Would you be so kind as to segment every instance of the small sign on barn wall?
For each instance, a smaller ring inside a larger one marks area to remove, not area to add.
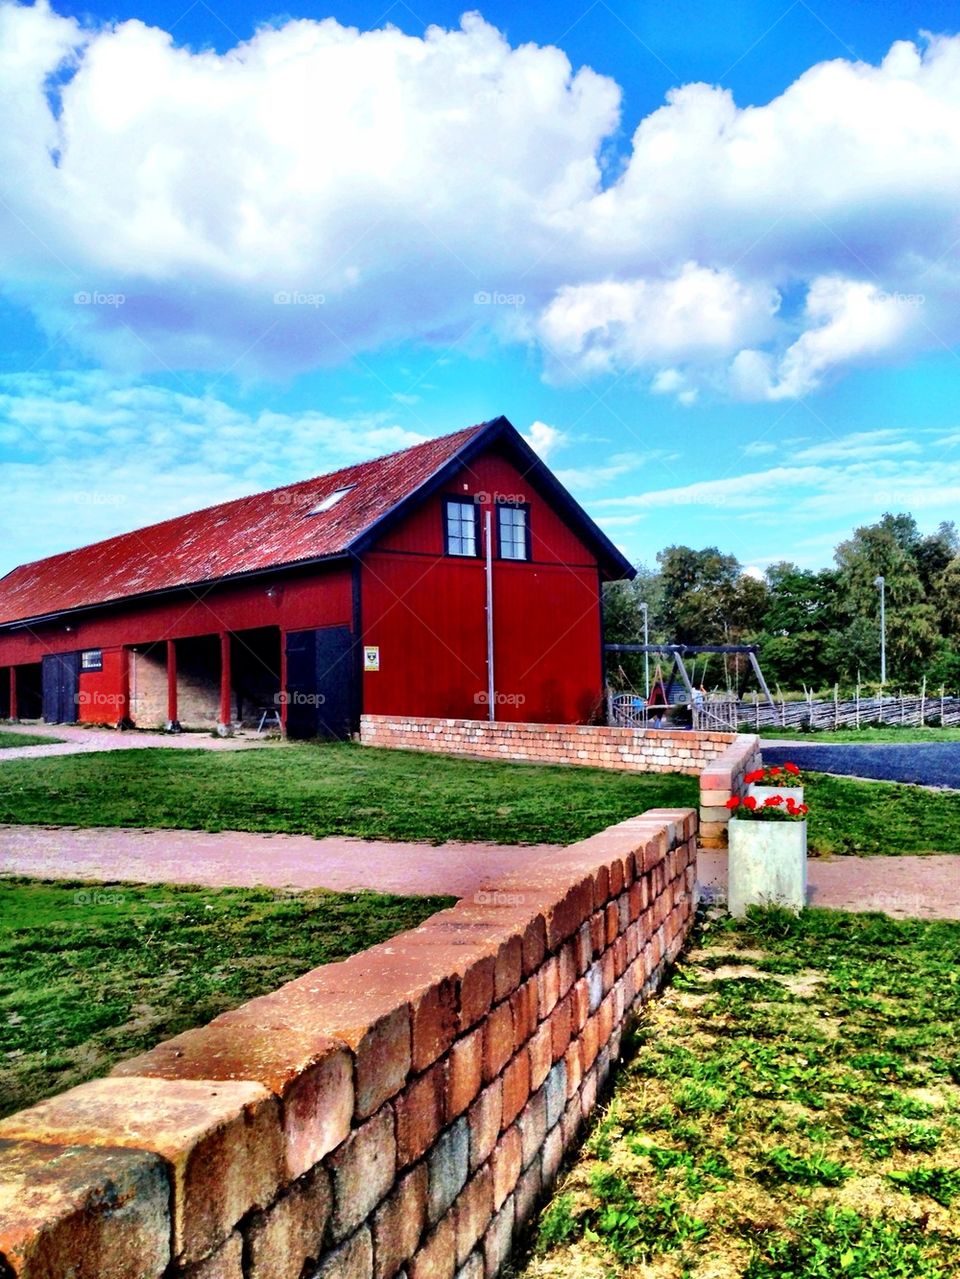
[[[380,668],[380,650],[379,646],[364,646],[364,672],[377,672]]]

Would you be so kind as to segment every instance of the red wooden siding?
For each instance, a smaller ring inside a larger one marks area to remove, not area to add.
[[[380,541],[364,562],[362,582],[363,643],[380,647],[380,670],[364,674],[363,710],[372,714],[410,714],[487,718],[485,561],[443,555],[443,496],[465,496],[477,499],[482,530],[485,512],[492,511],[494,526],[494,605],[496,718],[515,721],[583,722],[595,717],[602,697],[601,638],[598,567],[594,556],[515,466],[500,454],[482,454]],[[496,559],[496,501],[529,503],[532,561],[517,563]]]
[[[443,504],[446,496],[466,497],[476,502],[481,541],[487,512],[493,516],[496,719],[505,721],[588,722],[601,708],[602,675],[599,553],[606,573],[617,573],[622,558],[559,498],[545,499],[521,467],[533,464],[514,432],[514,453],[500,436],[382,532],[369,549],[359,550],[360,642],[380,648],[380,670],[362,675],[362,709],[370,714],[487,718],[486,557],[466,558],[444,555]],[[38,625],[0,632],[0,667],[39,663],[45,654],[102,649],[104,670],[80,672],[80,720],[115,724],[127,711],[130,651],[156,647],[156,661],[166,661],[166,640],[234,633],[270,628],[267,647],[276,654],[283,682],[281,632],[354,624],[354,567],[347,558],[325,564],[289,567],[247,579],[103,605]],[[496,512],[499,503],[524,503],[529,508],[530,562],[502,561],[496,555]],[[377,509],[394,510],[380,492]],[[94,562],[99,552],[95,546],[85,553]],[[343,679],[355,679],[353,663]]]

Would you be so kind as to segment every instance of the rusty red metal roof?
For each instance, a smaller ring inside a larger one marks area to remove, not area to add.
[[[401,503],[414,494],[477,437],[506,419],[497,419],[318,477],[217,505],[21,566],[0,580],[0,625],[26,621],[136,596],[207,583],[214,580],[343,555]],[[340,490],[347,490],[326,510],[310,512]]]

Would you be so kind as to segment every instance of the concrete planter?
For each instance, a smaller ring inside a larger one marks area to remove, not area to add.
[[[757,799],[758,805],[762,805],[768,797],[780,795],[785,802],[792,797],[798,805],[803,803],[804,793],[804,786],[785,787],[777,787],[750,783],[747,788],[747,793]]]
[[[743,918],[749,905],[779,905],[796,912],[804,907],[806,900],[807,825],[805,821],[748,820],[733,818],[728,825],[729,854],[728,859],[728,909],[733,916]]]

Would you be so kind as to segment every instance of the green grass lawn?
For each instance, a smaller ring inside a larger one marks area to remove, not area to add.
[[[670,987],[643,1015],[609,1105],[540,1218],[533,1253],[517,1271],[521,1279],[883,1279],[947,1279],[957,1275],[960,1244],[960,923],[896,922],[884,917],[812,910],[795,919],[775,911],[739,925],[725,919],[700,928]]]
[[[758,729],[745,727],[744,731],[755,733],[760,737],[801,742],[807,741],[823,745],[836,744],[856,744],[876,742],[898,744],[908,744],[928,742],[960,742],[960,727],[937,728],[901,727],[891,726],[850,729],[802,731],[798,729],[771,726]]]
[[[502,843],[570,843],[653,806],[697,806],[699,781],[691,777],[501,763],[331,743],[298,745],[234,752],[151,749],[11,762],[0,767],[0,822],[290,832],[320,836],[338,834],[385,839],[484,840]]]
[[[897,783],[862,781],[830,775],[804,772],[805,798],[811,809],[808,819],[808,849],[815,854],[893,855],[915,853],[960,853],[960,794]]]
[[[338,960],[413,926],[452,901],[443,897],[406,898],[368,893],[338,894],[317,890],[289,893],[264,889],[211,889],[0,879],[0,1116],[109,1070],[114,1063],[270,990],[320,964]]]
[[[698,779],[671,774],[636,774],[572,767],[521,765],[369,748],[348,744],[306,744],[231,753],[153,749],[11,762],[0,767],[0,823],[265,831],[402,839],[570,843],[653,806],[697,806]],[[810,851],[822,854],[960,853],[960,796],[912,786],[807,774]]]
[[[64,739],[44,735],[44,736],[4,728],[0,728],[0,750],[18,747],[22,747],[63,742]]]

